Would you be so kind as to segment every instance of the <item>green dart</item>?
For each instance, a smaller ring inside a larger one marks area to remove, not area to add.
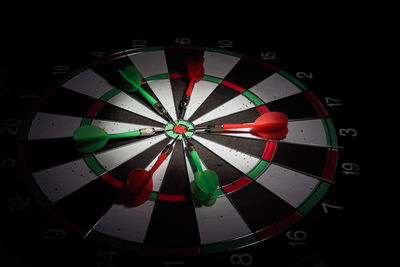
[[[210,170],[206,170],[202,171],[196,171],[194,175],[195,183],[196,185],[194,194],[195,194],[197,200],[203,200],[210,199],[215,197],[215,192],[218,186],[218,176],[214,171]]]
[[[141,76],[139,72],[135,66],[131,65],[125,67],[123,71],[119,69],[118,70],[121,76],[128,82],[130,86],[128,86],[124,89],[129,92],[134,92],[138,91],[150,104],[156,111],[159,114],[175,125],[172,118],[171,117],[167,111],[162,105],[162,104],[155,99],[141,87]]]
[[[75,144],[76,149],[80,152],[85,153],[91,153],[96,151],[102,148],[107,143],[109,139],[120,138],[132,137],[145,136],[150,136],[156,133],[155,129],[151,128],[145,128],[137,130],[126,132],[113,134],[109,134],[105,132],[105,130],[97,126],[91,125],[85,125],[76,129],[73,133],[73,137]]]
[[[217,189],[219,183],[219,179],[217,174],[215,171],[207,169],[208,170],[203,170],[199,156],[192,143],[189,142],[185,134],[183,134],[186,145],[193,163],[193,165],[191,164],[194,175],[194,180],[195,182],[192,188],[194,192],[193,192],[197,200],[202,200],[211,199],[215,198],[215,193]]]

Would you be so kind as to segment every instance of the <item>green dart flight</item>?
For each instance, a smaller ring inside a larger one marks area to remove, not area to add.
[[[126,132],[114,134],[109,134],[103,129],[94,125],[85,125],[76,129],[73,133],[73,137],[75,144],[76,149],[80,152],[85,153],[91,153],[96,151],[100,149],[105,146],[109,139],[118,138],[134,137],[143,136],[150,136],[155,134],[155,130],[152,128],[145,128],[137,130]]]

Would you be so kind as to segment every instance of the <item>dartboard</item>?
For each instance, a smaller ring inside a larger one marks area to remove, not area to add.
[[[6,148],[0,160],[0,174],[9,177],[3,194],[9,219],[9,228],[18,228],[21,240],[36,247],[27,253],[27,262],[42,262],[71,265],[75,261],[88,266],[126,266],[134,264],[168,266],[179,266],[209,263],[232,266],[290,266],[295,263],[309,265],[335,225],[339,224],[349,200],[349,177],[356,179],[361,175],[355,145],[360,130],[349,122],[343,98],[307,64],[296,62],[288,63],[290,58],[267,46],[257,50],[239,46],[234,40],[197,40],[186,37],[176,37],[166,40],[132,39],[118,50],[110,51],[104,48],[81,48],[80,54],[60,52],[65,57],[52,61],[49,70],[51,83],[23,85],[6,99],[10,110],[2,113],[2,147]],[[276,114],[284,121],[275,123]],[[275,130],[282,134],[268,135]]]

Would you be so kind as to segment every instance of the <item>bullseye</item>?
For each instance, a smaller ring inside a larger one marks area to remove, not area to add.
[[[178,124],[180,125],[176,125],[173,129],[173,131],[179,134],[181,134],[185,133],[187,129],[186,128],[184,125]]]

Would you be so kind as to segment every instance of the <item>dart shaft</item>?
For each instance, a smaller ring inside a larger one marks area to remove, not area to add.
[[[162,152],[155,163],[149,171],[149,173],[153,174],[159,167],[162,163],[167,157],[168,155],[166,153]]]
[[[194,79],[190,79],[189,83],[187,87],[185,95],[190,96],[191,96],[193,90],[194,84],[195,83]]]
[[[186,148],[189,153],[190,153],[190,157],[192,160],[196,169],[197,170],[193,170],[195,173],[198,169],[198,171],[203,172],[203,169],[201,163],[200,158],[196,150],[195,149],[194,145],[188,141],[185,135],[183,135],[186,143]],[[193,166],[192,167],[193,169]]]
[[[193,160],[194,165],[195,163],[196,168],[198,171],[203,172],[203,170],[200,159],[196,150],[194,150],[190,152],[190,154]]]
[[[147,136],[151,136],[155,134],[155,129],[153,128],[145,128],[141,129],[127,132],[113,134],[109,134],[109,138],[125,138],[130,137]]]
[[[135,137],[140,136],[140,130],[134,130],[134,131],[119,133],[113,134],[109,134],[109,138],[120,138]]]
[[[150,103],[150,105],[154,106],[154,105],[159,102],[155,99],[148,93],[143,89],[139,87],[138,86],[138,90],[141,95]]]
[[[231,124],[213,125],[209,125],[207,128],[207,130],[212,131],[220,131],[232,129],[249,128],[253,128],[269,130],[281,129],[283,127],[281,124],[275,123],[269,123],[261,124],[257,123],[253,123],[251,124]]]
[[[223,123],[222,128],[226,130],[227,129],[231,129],[246,128],[250,128],[254,127],[255,124],[224,124]]]

